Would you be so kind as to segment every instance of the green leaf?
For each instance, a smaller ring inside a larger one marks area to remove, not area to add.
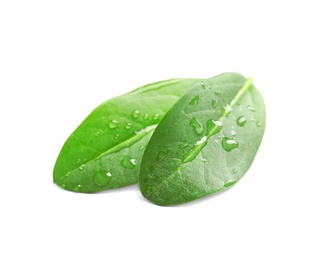
[[[108,100],[96,108],[81,124],[70,136],[65,143],[58,157],[54,168],[53,175],[54,182],[65,189],[78,192],[93,192],[126,186],[137,183],[141,160],[146,146],[154,130],[164,115],[178,99],[189,85],[190,86],[197,79],[173,79],[154,83],[144,86],[124,95]]]
[[[234,73],[225,73],[209,79],[194,83],[174,105],[165,116],[156,129],[146,149],[142,160],[140,176],[140,189],[145,198],[159,205],[173,205],[188,202],[228,188],[235,184],[247,172],[255,157],[262,139],[265,127],[265,108],[263,100],[256,88],[252,84],[252,79],[246,79],[242,75]]]

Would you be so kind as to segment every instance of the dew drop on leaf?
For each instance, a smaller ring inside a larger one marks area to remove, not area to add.
[[[229,152],[238,147],[239,145],[237,141],[233,139],[227,137],[223,137],[222,140],[222,146],[224,150]]]
[[[121,163],[122,166],[129,169],[134,169],[136,164],[135,158],[134,160],[132,157],[131,157],[127,155],[125,155],[122,160]]]
[[[235,184],[236,182],[236,181],[231,179],[227,179],[224,183],[223,187],[229,187]]]
[[[110,174],[109,176],[107,172],[107,174],[98,173],[96,174],[95,175],[93,179],[96,185],[100,187],[102,187],[106,186],[110,183],[111,179],[111,174],[109,173]]]
[[[111,120],[109,123],[109,128],[111,128],[112,129],[117,127],[118,125],[118,121],[116,120]]]
[[[158,112],[157,114],[156,114],[153,116],[153,120],[158,120],[159,116]]]
[[[140,115],[140,111],[138,110],[134,110],[132,113],[132,118],[137,119]]]
[[[139,151],[141,151],[145,149],[145,146],[143,145],[139,147]]]
[[[251,142],[250,140],[248,143],[249,146],[252,146],[253,144],[252,140]]]
[[[259,127],[263,126],[262,125],[262,121],[257,121],[256,125]]]
[[[204,90],[206,90],[206,84],[202,81],[201,80],[201,85]]]
[[[82,170],[80,171],[84,170],[85,166],[83,163],[79,168],[79,170]]]
[[[226,117],[230,116],[229,115],[233,110],[233,109],[229,104],[227,105],[223,108],[223,112],[222,110],[224,116]]]
[[[73,191],[78,192],[81,190],[81,185],[79,184],[75,186],[74,185]]]
[[[145,120],[149,118],[149,114],[146,113],[143,117],[144,120],[145,118]]]
[[[186,148],[189,144],[187,140],[185,140],[181,142],[180,141],[179,148],[182,149]]]
[[[256,108],[250,105],[247,106],[247,107],[249,111],[254,112],[256,111]]]
[[[189,103],[189,105],[193,106],[198,104],[199,103],[199,99],[200,99],[198,95],[194,97]]]
[[[242,127],[246,124],[247,120],[246,117],[242,116],[241,116],[237,118],[236,122],[238,126]]]
[[[207,141],[207,136],[203,136],[200,140],[195,143],[195,146],[201,145],[203,143]]]
[[[214,120],[210,119],[211,120],[208,120],[206,124],[207,130],[207,135],[210,136],[211,136],[220,132],[222,128],[222,126],[223,126],[221,121]]]
[[[235,175],[238,171],[235,167],[232,172],[233,172]]]
[[[157,161],[161,161],[167,156],[167,152],[165,151],[159,151],[157,157]]]
[[[199,121],[198,121],[196,117],[194,117],[191,119],[189,124],[192,126],[193,126],[193,128],[196,133],[196,134],[201,135],[203,131],[203,127]]]
[[[132,125],[132,123],[126,123],[125,128],[127,129],[131,129]]]
[[[211,102],[213,108],[216,108],[218,104],[218,101],[217,100],[213,98]]]
[[[222,92],[220,90],[216,90],[215,93],[216,96],[220,96]]]

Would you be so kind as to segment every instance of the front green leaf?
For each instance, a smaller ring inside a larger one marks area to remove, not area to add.
[[[225,73],[209,79],[194,83],[175,104],[164,117],[156,129],[145,151],[142,161],[139,183],[142,194],[149,200],[159,205],[173,205],[188,202],[231,187],[247,172],[255,157],[262,139],[265,127],[265,108],[263,100],[260,94],[252,84],[252,79],[247,79],[236,73]]]
[[[189,86],[197,80],[195,79],[173,79],[154,83],[144,86],[124,95],[108,100],[96,108],[81,124],[71,135],[65,143],[58,157],[54,168],[53,177],[55,183],[67,190],[79,192],[96,192],[109,189],[121,187],[137,183],[141,160],[146,146],[154,130],[164,115],[178,99],[186,89]]]

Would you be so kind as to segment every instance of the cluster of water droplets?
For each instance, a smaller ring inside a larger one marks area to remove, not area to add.
[[[197,155],[197,151],[195,147],[200,146],[204,147],[210,137],[220,132],[223,126],[222,122],[218,120],[211,119],[206,122],[206,129],[203,125],[200,120],[196,117],[192,117],[189,122],[189,124],[193,129],[193,130],[198,136],[202,136],[193,145],[186,140],[181,141],[177,146],[181,149],[185,149],[191,146],[191,150],[187,152],[184,156],[184,162],[188,162],[194,159]],[[221,139],[221,145],[224,150],[228,152],[231,152],[239,147],[239,144],[237,140],[235,140],[236,132],[235,128],[236,127],[232,126],[230,132],[230,136],[225,136],[222,134],[217,135],[216,143],[220,141],[217,139]],[[235,122],[238,127],[242,127],[246,126],[248,122],[255,122],[256,126],[259,127],[263,126],[262,121],[256,121],[254,115],[256,108],[252,105],[250,105],[245,108],[249,111],[253,113],[248,119],[246,116],[238,116]],[[221,90],[217,90],[214,92],[216,96],[211,99],[211,104],[212,108],[217,108],[219,104],[219,98],[222,94]],[[227,118],[234,111],[231,105],[227,104],[227,105],[223,107],[221,111],[222,117]],[[200,104],[201,98],[199,95],[195,95],[189,102],[189,106],[196,106]],[[227,188],[235,184],[237,181],[233,179],[226,179],[222,185]],[[166,157],[166,151],[161,151],[158,155],[157,159],[161,160]],[[201,86],[203,90],[208,90],[212,88],[202,81]],[[237,174],[239,170],[236,168],[231,169],[231,174]],[[239,103],[239,111],[244,111],[242,106]],[[249,140],[248,145],[252,147],[253,142]],[[205,163],[207,160],[204,158],[200,159]],[[192,151],[195,151],[194,156],[191,155]],[[203,135],[205,128],[206,130],[206,135]]]

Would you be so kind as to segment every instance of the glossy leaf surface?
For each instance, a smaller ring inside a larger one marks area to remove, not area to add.
[[[174,105],[165,116],[156,129],[145,151],[142,162],[140,176],[140,188],[144,197],[153,202],[160,205],[173,205],[188,202],[228,188],[235,184],[248,170],[254,159],[262,139],[265,127],[265,108],[263,100],[260,94],[252,84],[252,79],[247,79],[236,73],[225,73],[209,79],[194,83]]]
[[[141,160],[146,146],[154,130],[164,115],[178,99],[182,94],[196,79],[174,79],[154,83],[144,86],[124,95],[108,100],[96,108],[81,124],[71,135],[65,143],[58,157],[55,165],[53,174],[54,182],[64,189],[79,192],[93,192],[126,186],[137,183]]]

